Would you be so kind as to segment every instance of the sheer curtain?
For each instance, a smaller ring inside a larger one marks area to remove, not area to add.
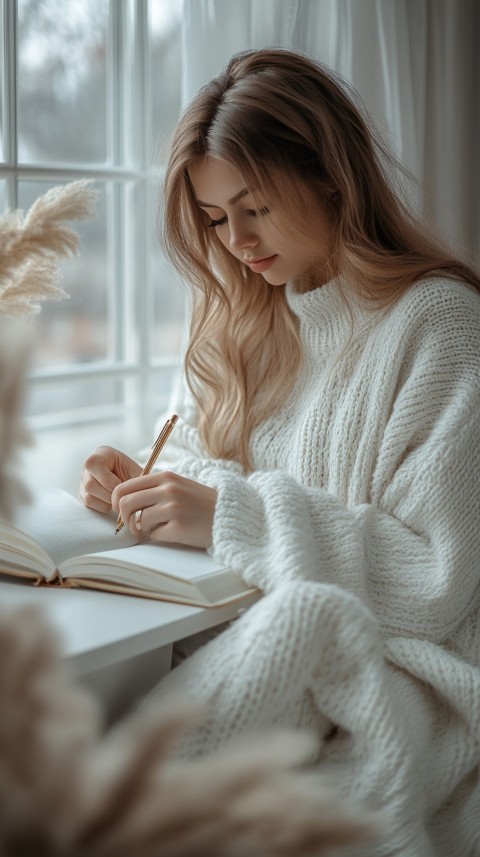
[[[480,35],[480,4],[473,0],[302,0],[185,0],[183,26],[183,101],[187,101],[201,85],[221,69],[233,53],[242,49],[274,46],[299,50],[329,65],[350,82],[361,95],[375,123],[401,161],[420,182],[420,189],[412,192],[412,201],[453,247],[480,262],[480,52],[477,45]]]

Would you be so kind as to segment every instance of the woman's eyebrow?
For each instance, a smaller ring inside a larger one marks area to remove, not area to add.
[[[240,199],[249,193],[249,188],[244,188],[227,201],[229,205],[233,205]],[[197,204],[202,207],[221,208],[218,204],[207,203],[197,200]]]

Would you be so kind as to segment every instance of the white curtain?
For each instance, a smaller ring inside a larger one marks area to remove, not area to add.
[[[209,79],[223,67],[233,53],[246,48],[283,47],[301,51],[329,65],[350,82],[361,95],[373,119],[402,163],[420,180],[421,190],[412,197],[412,201],[453,247],[480,261],[480,24],[480,3],[476,0],[185,0],[183,24],[183,97],[185,102]]]

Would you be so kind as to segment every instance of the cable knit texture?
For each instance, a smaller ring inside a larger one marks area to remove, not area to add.
[[[211,553],[264,592],[264,597],[221,634],[201,647],[160,683],[159,694],[180,691],[210,705],[208,723],[190,734],[180,750],[187,755],[202,755],[236,734],[274,724],[314,728],[323,740],[316,765],[330,772],[342,792],[384,813],[389,831],[377,848],[368,848],[368,855],[423,857],[479,857],[480,849],[480,296],[468,286],[436,277],[417,283],[391,309],[373,311],[354,304],[348,311],[336,281],[303,295],[286,286],[289,304],[298,322],[306,358],[293,390],[282,409],[257,428],[250,442],[254,471],[246,477],[236,463],[207,459],[195,429],[195,409],[186,397],[178,406],[182,419],[170,448],[171,468],[218,489]]]

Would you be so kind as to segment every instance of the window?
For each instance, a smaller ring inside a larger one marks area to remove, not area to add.
[[[2,82],[0,97],[0,208],[26,208],[50,187],[85,177],[92,179],[99,193],[97,219],[73,225],[80,237],[80,256],[62,262],[63,287],[71,299],[45,303],[35,323],[38,334],[28,409],[35,430],[64,426],[87,426],[102,420],[116,425],[138,414],[140,434],[151,433],[155,416],[166,406],[179,352],[183,319],[184,288],[161,256],[155,235],[158,180],[162,170],[163,147],[176,121],[180,109],[182,0],[0,0],[0,62]]]

